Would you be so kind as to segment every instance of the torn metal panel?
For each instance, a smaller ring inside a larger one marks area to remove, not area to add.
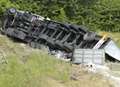
[[[108,43],[104,48],[106,53],[110,56],[114,58],[115,58],[115,59],[120,61],[120,49],[118,48],[113,40],[112,40],[109,42]]]

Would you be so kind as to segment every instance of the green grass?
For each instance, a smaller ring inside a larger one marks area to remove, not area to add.
[[[52,56],[47,54],[45,51],[41,50],[33,49],[27,46],[24,46],[19,43],[16,43],[4,36],[0,36],[0,51],[2,51],[5,55],[5,57],[7,61],[7,63],[0,63],[0,87],[104,87],[112,87],[110,83],[102,77],[98,75],[92,75],[88,73],[83,73],[82,75],[82,79],[79,81],[75,81],[70,79],[72,68],[71,64],[63,61],[59,60]],[[98,83],[95,83],[96,82]]]
[[[57,60],[42,54],[40,55],[37,53],[33,53],[29,55],[29,58],[24,64],[21,60],[17,59],[19,57],[16,55],[12,55],[8,56],[8,63],[3,65],[1,70],[0,73],[0,87],[37,87],[38,84],[39,84],[40,87],[42,87],[42,85],[41,80],[42,80],[49,77],[50,78],[61,81],[65,81],[64,82],[68,80],[69,76],[69,68],[67,63],[61,62]],[[35,81],[40,80],[39,83],[35,83],[37,82]]]
[[[26,46],[24,47],[20,46],[20,44],[19,43],[15,43],[10,40],[4,36],[0,37],[0,50],[4,52],[6,56],[7,64],[6,63],[0,64],[0,87],[44,87],[46,84],[46,87],[51,83],[47,80],[53,80],[53,82],[56,81],[65,82],[69,80],[70,70],[70,64],[62,61],[58,60],[52,56],[51,56],[44,52],[37,50],[31,48]]]
[[[108,63],[107,65],[110,69],[111,70],[111,74],[115,76],[120,77],[120,63],[114,62],[116,63]]]

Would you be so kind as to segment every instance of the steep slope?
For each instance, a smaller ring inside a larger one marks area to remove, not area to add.
[[[98,75],[91,74],[82,72],[80,72],[82,77],[81,76],[81,80],[72,80],[70,79],[72,67],[69,63],[65,63],[64,61],[58,60],[54,57],[52,56],[47,54],[47,53],[44,49],[42,50],[33,49],[22,43],[15,42],[6,37],[7,36],[0,35],[0,61],[0,87],[104,87],[112,87],[112,86],[109,82],[109,81],[102,77]]]

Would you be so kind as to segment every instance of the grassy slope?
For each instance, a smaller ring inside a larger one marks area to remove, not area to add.
[[[22,45],[19,43],[15,43],[7,38],[8,37],[2,36],[0,34],[0,55],[1,53],[0,60],[3,56],[3,54],[7,61],[7,64],[3,62],[2,64],[0,61],[0,87],[112,87],[107,80],[103,79],[101,76],[97,75],[90,74],[86,73],[81,73],[81,80],[78,81],[70,80],[70,75],[72,68],[70,64],[56,59],[52,56],[49,55],[43,51],[33,49],[22,44]]]

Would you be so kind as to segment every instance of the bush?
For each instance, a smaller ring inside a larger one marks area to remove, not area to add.
[[[0,16],[2,15],[6,8],[13,7],[15,7],[21,10],[27,10],[32,12],[43,16],[47,16],[54,20],[65,22],[69,22],[77,24],[86,26],[90,29],[95,31],[99,30],[106,31],[119,32],[120,30],[120,10],[120,0],[111,0],[113,1],[107,0],[73,0],[40,0],[42,1],[36,0],[0,0]]]

